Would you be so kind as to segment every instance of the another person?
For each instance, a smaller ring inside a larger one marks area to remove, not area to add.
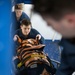
[[[53,28],[54,29],[60,33],[62,34],[63,39],[61,40],[61,44],[64,48],[63,52],[62,50],[61,64],[57,71],[56,75],[72,75],[72,74],[75,70],[75,64],[74,66],[75,60],[75,0],[33,0],[34,10],[35,11],[41,14],[44,20],[46,20],[49,26],[52,26]]]
[[[12,29],[14,33],[15,31],[16,30],[20,28],[20,21],[24,19],[30,20],[30,19],[26,13],[24,12],[23,11],[24,7],[23,9],[23,3],[18,3],[20,4],[16,4],[14,7],[14,12],[12,12],[12,25],[11,29]]]

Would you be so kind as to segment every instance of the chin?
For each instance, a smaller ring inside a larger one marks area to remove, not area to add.
[[[26,36],[29,34],[24,34]]]
[[[22,15],[17,15],[17,17],[20,17]]]

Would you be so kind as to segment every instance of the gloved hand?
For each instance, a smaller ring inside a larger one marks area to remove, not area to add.
[[[19,36],[17,35],[15,35],[13,39],[15,41],[17,41]]]
[[[39,34],[37,34],[36,37],[37,40],[40,40],[41,39],[41,35]]]

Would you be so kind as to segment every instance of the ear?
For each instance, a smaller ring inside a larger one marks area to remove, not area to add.
[[[20,25],[20,29],[22,29],[22,25]]]
[[[70,26],[75,28],[75,14],[69,14],[64,17],[68,20],[68,21],[70,25]]]

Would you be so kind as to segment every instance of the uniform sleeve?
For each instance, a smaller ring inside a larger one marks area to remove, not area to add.
[[[22,18],[24,19],[24,18],[28,20],[30,20],[29,16],[25,13],[23,12]]]
[[[13,33],[13,37],[16,35],[20,36],[19,35],[19,29],[17,30]]]
[[[44,38],[37,30],[33,29],[33,33],[34,31],[35,35],[40,34],[41,35],[41,39],[39,40],[40,44],[45,44],[45,42]]]
[[[64,51],[63,49],[61,59],[61,63],[58,69],[57,70],[56,75],[72,75],[73,71],[69,65],[67,61],[67,57],[65,53],[65,49]],[[69,61],[70,61],[70,60],[69,59]]]

